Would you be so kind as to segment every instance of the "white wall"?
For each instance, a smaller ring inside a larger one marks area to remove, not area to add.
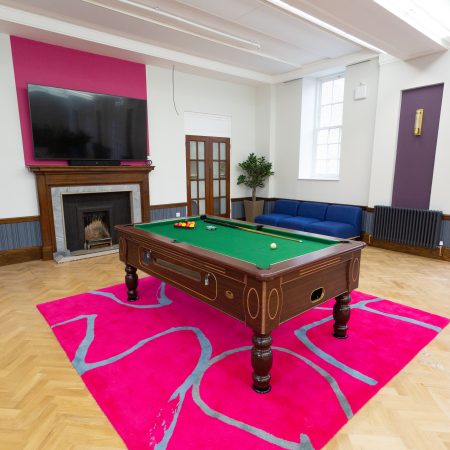
[[[257,151],[255,144],[255,125],[256,87],[231,83],[175,71],[175,102],[179,115],[175,111],[172,94],[172,70],[153,66],[147,66],[147,88],[148,96],[150,153],[155,169],[150,175],[150,196],[152,205],[182,202],[186,202],[186,185],[184,111],[227,116],[231,118],[230,197],[241,197],[250,195],[250,189],[235,184],[239,173],[238,163],[245,159],[251,151]]]
[[[372,164],[369,203],[369,207],[378,204],[391,205],[392,190],[394,173],[401,98],[401,90],[440,83],[444,83],[440,125],[438,136],[433,180],[430,203],[430,209],[442,210],[446,214],[450,214],[450,92],[449,88],[450,80],[450,52],[446,52],[404,62],[398,61],[380,65],[380,73]]]
[[[0,218],[8,218],[39,215],[39,213],[34,175],[27,170],[25,166],[19,117],[16,90],[9,36],[4,34],[0,34],[0,134],[2,143],[0,149]]]
[[[270,136],[274,133],[274,127],[273,125],[275,112],[272,103],[272,87],[269,85],[262,85],[257,87],[256,92],[255,125],[255,147],[254,152],[259,156],[265,156],[267,160],[274,164],[273,143]],[[274,177],[273,175],[266,180],[264,188],[258,188],[257,193],[258,196],[267,197],[273,197],[272,188]]]
[[[147,86],[149,106],[150,153],[156,168],[150,175],[152,205],[186,202],[186,189],[184,111],[227,116],[231,118],[231,197],[242,197],[250,195],[250,189],[235,184],[239,171],[237,164],[253,151],[264,155],[274,163],[275,176],[270,178],[266,188],[259,195],[362,205],[390,204],[395,160],[401,90],[444,82],[444,91],[430,208],[443,210],[445,214],[450,214],[450,127],[448,123],[450,115],[450,53],[446,52],[405,62],[397,61],[383,64],[379,67],[375,60],[348,67],[346,73],[346,88],[341,168],[341,179],[336,181],[298,180],[298,164],[300,135],[302,80],[273,86],[261,85],[257,87],[222,81],[179,72],[175,72],[175,100],[180,116],[175,113],[172,96],[172,70],[147,65]],[[20,217],[39,214],[34,175],[25,169],[9,36],[0,33],[0,133],[2,140],[0,151],[0,218]],[[357,101],[353,100],[353,89],[361,83],[368,84],[368,99]]]
[[[184,111],[184,131],[186,135],[205,136],[211,136],[231,138],[231,116],[217,115]]]
[[[376,105],[378,74],[378,62],[373,60],[347,67],[346,72],[343,125],[343,136],[341,150],[341,162],[340,177],[339,181],[325,180],[310,180],[298,179],[298,172],[300,139],[302,80],[298,80],[288,83],[278,85],[276,103],[277,118],[276,133],[276,161],[277,175],[275,181],[275,196],[307,200],[360,205],[367,205],[369,194],[369,184]],[[362,83],[368,86],[368,97],[363,100],[353,100],[353,90]]]
[[[250,195],[250,190],[242,186],[237,187],[236,182],[239,170],[237,164],[248,156],[250,152],[259,150],[255,147],[255,128],[256,88],[251,86],[235,84],[178,72],[175,73],[175,97],[179,116],[175,112],[172,96],[172,71],[147,65],[147,87],[149,107],[149,128],[150,154],[156,168],[150,175],[150,188],[151,204],[186,202],[185,138],[183,112],[187,111],[221,115],[231,117],[231,167],[230,189],[231,197],[241,197]],[[25,168],[10,43],[8,35],[0,34],[0,133],[2,140],[0,155],[1,176],[0,181],[0,218],[22,217],[39,214],[35,181],[35,176]]]
[[[275,129],[275,174],[273,182],[275,197],[293,198],[305,198],[303,194],[298,192],[298,164],[299,158],[300,136],[301,103],[302,85],[301,80],[296,80],[291,82],[280,84],[275,87],[275,108],[276,112]]]

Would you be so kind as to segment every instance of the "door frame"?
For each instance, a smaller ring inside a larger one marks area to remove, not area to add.
[[[229,218],[231,213],[230,208],[230,204],[231,200],[230,195],[230,183],[231,181],[230,166],[231,142],[229,137],[204,136],[196,135],[185,135],[186,179],[187,205],[187,212],[188,216],[192,216],[191,201],[191,186],[190,171],[190,150],[189,141],[200,141],[205,143],[205,207],[206,211],[213,211],[214,207],[213,200],[213,168],[212,145],[214,143],[225,143],[226,147],[226,188],[226,213],[219,215],[221,216]]]

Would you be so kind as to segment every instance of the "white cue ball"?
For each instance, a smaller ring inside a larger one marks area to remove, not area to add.
[[[276,249],[277,248],[277,244],[275,243],[271,243],[270,248],[272,249]]]

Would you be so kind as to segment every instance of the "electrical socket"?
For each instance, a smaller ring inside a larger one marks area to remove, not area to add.
[[[180,212],[176,212],[176,216],[178,219],[181,215],[181,213]]]

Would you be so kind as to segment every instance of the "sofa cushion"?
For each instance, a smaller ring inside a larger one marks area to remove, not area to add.
[[[294,217],[290,217],[282,219],[278,222],[278,226],[282,227],[301,231],[305,231],[305,227],[309,224],[317,222],[319,222],[319,219],[308,217],[304,217],[296,216]]]
[[[355,226],[360,226],[361,222],[362,214],[361,208],[353,206],[333,205],[329,205],[326,215],[325,220],[348,223]]]
[[[354,237],[359,236],[360,233],[355,226],[342,222],[331,221],[325,220],[327,221],[320,221],[312,223],[306,225],[304,231],[314,233],[336,237],[345,239]]]
[[[324,220],[328,208],[328,204],[311,202],[302,202],[299,206],[297,212],[297,216],[312,218],[320,220]]]
[[[292,217],[291,215],[285,214],[279,214],[273,213],[271,214],[265,214],[259,215],[255,217],[255,223],[257,223],[267,225],[277,226],[279,223],[279,221],[283,219]]]
[[[297,214],[297,210],[300,203],[301,202],[290,200],[276,200],[275,203],[273,213],[279,214],[283,214],[287,215],[294,216]]]
[[[354,236],[359,236],[361,233],[362,209],[358,207],[353,206],[335,205],[329,205],[325,219],[325,220],[329,221],[346,223],[354,227]]]

